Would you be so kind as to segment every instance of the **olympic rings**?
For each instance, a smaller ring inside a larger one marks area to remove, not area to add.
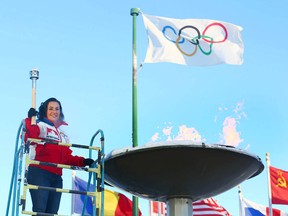
[[[194,51],[190,54],[187,53],[183,51],[179,45],[179,41],[181,38],[182,37],[178,37],[176,41],[176,45],[179,51],[183,54],[187,56],[191,56],[195,55],[197,50],[197,46],[196,45]]]
[[[228,33],[227,30],[223,24],[219,23],[213,23],[209,25],[204,29],[204,30],[202,34],[204,36],[209,27],[215,26],[219,25],[218,26],[222,27],[225,33],[225,36],[223,40],[217,41],[210,41],[204,38],[202,39],[206,41],[206,42],[215,43],[221,43],[225,41],[226,41],[227,37],[228,37]]]
[[[196,44],[193,40],[195,39],[193,38],[191,41],[188,41],[195,45],[199,45],[199,39],[201,38],[200,33],[200,32],[196,27],[192,26],[185,26],[183,27],[179,30],[178,37],[181,37],[181,34],[182,30],[183,30],[187,28],[191,28],[195,30],[196,30],[198,36],[196,38],[195,36],[196,40]]]
[[[166,33],[167,29],[171,29],[175,35],[177,35],[175,29],[173,27],[169,26],[165,26],[162,30],[162,32],[165,38],[174,43],[177,41],[174,41],[168,37]],[[180,43],[184,43],[184,39],[185,40],[183,37],[181,41],[178,42]]]
[[[203,30],[202,35],[199,30],[199,29],[194,26],[191,25],[185,26],[179,29],[178,34],[177,33],[175,29],[171,26],[164,26],[162,30],[162,32],[165,38],[170,41],[176,44],[176,46],[180,52],[184,55],[188,56],[192,56],[195,55],[199,46],[199,50],[205,55],[210,55],[212,52],[212,47],[214,43],[221,43],[226,41],[228,37],[228,32],[226,28],[223,24],[216,22],[210,24]],[[212,27],[215,27],[213,26],[218,26],[222,28],[224,32],[224,38],[220,40],[216,41],[211,37],[205,35],[208,30]],[[190,39],[187,39],[181,36],[181,33],[186,29],[192,29],[196,31],[196,36]],[[192,53],[188,53],[184,51],[183,50],[180,46],[180,44],[183,44],[186,40],[191,44],[195,46],[195,47]],[[202,38],[205,42],[209,43],[209,51],[204,51],[204,50],[201,46],[199,40],[201,40]],[[172,38],[168,36],[168,30],[172,31],[177,38],[176,40],[170,39]]]
[[[213,38],[206,36],[202,35],[203,40],[205,40],[205,38],[208,38],[212,41],[209,46],[210,49],[209,52],[205,52],[200,45],[198,45],[200,50],[201,50],[203,54],[208,55],[210,55],[212,52]]]

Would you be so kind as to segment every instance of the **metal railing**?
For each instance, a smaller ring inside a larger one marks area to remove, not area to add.
[[[52,140],[44,139],[27,139],[26,143],[24,142],[25,130],[25,124],[22,122],[18,130],[16,140],[13,168],[6,212],[6,216],[19,216],[19,208],[22,206],[21,214],[32,215],[55,216],[55,214],[43,213],[35,212],[26,210],[26,202],[27,190],[38,190],[38,189],[54,191],[64,193],[85,195],[85,199],[82,214],[84,216],[87,200],[87,196],[91,196],[93,199],[93,216],[104,216],[104,135],[103,131],[99,129],[92,137],[89,146],[87,145],[57,142]],[[31,164],[42,165],[74,170],[85,171],[89,173],[86,191],[81,191],[68,189],[48,187],[28,184],[27,179],[28,166]],[[57,145],[85,149],[89,150],[89,158],[92,158],[92,151],[98,151],[97,158],[93,164],[88,168],[86,167],[74,166],[63,164],[58,164],[33,160],[30,159],[29,155],[30,145],[31,143],[42,144],[42,145],[47,143]],[[101,147],[97,147],[93,146],[94,140],[100,133],[100,143]],[[96,191],[89,191],[92,178],[93,175],[93,184]],[[26,155],[25,160],[25,170],[24,174],[22,173],[23,167],[23,156]],[[20,198],[20,192],[22,186],[23,188],[23,193]],[[11,214],[9,214],[10,208],[11,206]]]

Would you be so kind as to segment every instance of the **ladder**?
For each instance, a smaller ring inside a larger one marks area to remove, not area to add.
[[[87,196],[91,196],[93,199],[93,216],[104,216],[104,134],[101,129],[97,130],[95,134],[91,137],[90,145],[84,145],[68,143],[64,143],[42,139],[32,139],[30,138],[24,143],[25,125],[22,121],[17,132],[14,155],[13,171],[12,171],[10,187],[6,211],[6,216],[19,216],[20,206],[22,207],[21,212],[24,215],[32,215],[55,216],[55,214],[44,213],[40,213],[26,210],[26,203],[27,189],[32,190],[36,190],[40,189],[45,190],[50,190],[63,193],[78,194],[86,196],[81,216],[85,215]],[[34,164],[57,167],[67,169],[85,171],[89,173],[87,187],[86,191],[81,191],[68,189],[48,187],[33,185],[27,183],[27,172],[29,164]],[[51,144],[71,147],[85,149],[89,150],[89,158],[92,158],[92,151],[97,151],[97,158],[93,164],[89,168],[85,167],[81,167],[62,164],[58,164],[38,161],[30,159],[29,154],[30,144],[33,143],[43,144],[47,143]],[[100,147],[93,146],[94,140],[100,134]],[[93,185],[96,191],[89,191],[92,178],[93,176]],[[19,195],[22,187],[23,191],[21,196]],[[25,164],[23,164],[23,159],[25,155]],[[65,216],[63,215],[57,214],[60,216]],[[22,172],[23,168],[25,172]]]

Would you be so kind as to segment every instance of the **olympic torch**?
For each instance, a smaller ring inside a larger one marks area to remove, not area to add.
[[[36,69],[32,69],[30,72],[30,78],[32,81],[32,108],[36,109],[36,81],[39,77],[39,71]],[[31,120],[31,124],[34,125],[36,124],[36,118],[34,115]]]

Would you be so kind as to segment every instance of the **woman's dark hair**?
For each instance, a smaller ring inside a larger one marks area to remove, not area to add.
[[[61,102],[59,101],[55,98],[50,98],[48,99],[44,102],[42,102],[39,108],[38,116],[39,120],[44,120],[42,119],[47,118],[47,110],[49,102],[57,102],[59,104],[60,110],[60,115],[59,119],[63,121],[64,120],[64,116],[62,108]]]

